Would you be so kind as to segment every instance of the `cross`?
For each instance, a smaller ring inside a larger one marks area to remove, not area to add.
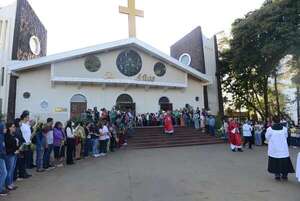
[[[128,7],[119,6],[119,12],[123,14],[127,14],[128,15],[129,31],[129,37],[136,37],[136,16],[143,17],[144,17],[144,11],[140,10],[137,10],[135,7],[135,0],[128,0]]]

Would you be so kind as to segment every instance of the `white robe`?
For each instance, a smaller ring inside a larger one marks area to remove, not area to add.
[[[267,130],[266,134],[266,138],[268,142],[268,156],[275,158],[285,158],[289,157],[289,151],[287,141],[288,134],[287,130],[284,126],[282,130],[273,130],[270,126]]]

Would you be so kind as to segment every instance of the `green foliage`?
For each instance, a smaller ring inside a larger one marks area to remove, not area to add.
[[[269,116],[269,109],[268,78],[276,73],[279,62],[283,58],[288,54],[296,55],[296,58],[299,58],[300,43],[300,31],[299,27],[300,17],[299,13],[300,9],[300,1],[296,0],[282,0],[272,1],[270,0],[265,2],[261,8],[247,14],[244,18],[235,20],[232,26],[232,39],[229,41],[230,49],[226,50],[220,54],[221,66],[222,66],[221,73],[223,77],[223,85],[226,92],[231,94],[235,105],[247,108],[252,108],[255,112],[259,113],[261,117],[266,118]]]

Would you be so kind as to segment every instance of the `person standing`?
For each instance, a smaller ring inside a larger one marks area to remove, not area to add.
[[[228,123],[226,119],[224,119],[223,122],[223,127],[222,125],[223,129],[223,136],[226,141],[228,138]]]
[[[268,154],[269,158],[268,163],[268,172],[274,174],[276,180],[280,181],[281,179],[285,181],[288,180],[288,174],[290,173],[294,173],[295,171],[291,162],[290,155],[289,157],[289,152],[287,140],[288,134],[287,128],[282,126],[280,123],[280,119],[278,116],[274,116],[273,119],[273,125],[267,129],[266,135],[266,139],[268,142]]]
[[[200,128],[200,124],[199,119],[200,121],[200,116],[198,112],[195,112],[193,115],[194,126],[196,130],[199,130]]]
[[[13,184],[13,180],[14,172],[16,164],[16,154],[18,154],[18,148],[19,144],[17,138],[14,136],[16,129],[15,125],[12,123],[7,123],[6,126],[5,143],[6,155],[5,160],[7,171],[7,175],[5,183],[7,189],[10,190],[15,190],[17,187]]]
[[[83,125],[83,123],[81,122],[76,126],[75,131],[76,147],[76,160],[80,160],[81,159],[82,145],[83,140],[85,137],[85,131]]]
[[[103,146],[104,146],[103,149],[102,156],[105,156],[106,155],[109,148],[108,146],[110,142],[110,139],[111,135],[109,131],[108,124],[105,120],[102,130],[102,131],[105,137],[105,142]],[[101,153],[100,154],[101,156]]]
[[[7,191],[5,187],[4,189],[5,183],[5,181],[7,177],[7,171],[5,161],[6,154],[5,145],[5,138],[4,134],[5,128],[4,123],[0,121],[0,196],[7,196],[8,194],[8,189]]]
[[[90,130],[92,123],[87,123],[89,124],[85,125],[84,130],[85,130],[85,134],[84,149],[84,157],[88,157],[90,154],[92,150],[92,143],[91,134]]]
[[[37,123],[36,127],[33,133],[33,139],[32,137],[33,143],[35,140],[36,150],[36,171],[39,172],[44,172],[43,159],[44,154],[47,141],[46,136],[48,131],[47,126],[42,123]]]
[[[99,136],[96,126],[94,124],[90,124],[89,129],[89,135],[91,136],[92,146],[92,151],[93,157],[97,158],[98,157],[100,156],[99,151]],[[97,124],[98,130],[101,127],[100,122],[98,126]]]
[[[99,135],[100,147],[100,152],[99,156],[104,156],[106,155],[105,151],[107,147],[106,142],[106,136],[104,132],[104,126],[100,125],[99,126],[99,133],[100,137]]]
[[[16,130],[15,135],[19,142],[20,148],[18,156],[17,154],[17,159],[16,166],[14,174],[14,180],[20,180],[25,179],[31,177],[31,175],[27,173],[26,169],[25,158],[24,150],[25,140],[23,137],[20,127],[21,126],[21,122],[20,118],[16,118],[14,121],[15,127],[16,125]]]
[[[233,152],[240,151],[238,152],[243,152],[242,147],[242,142],[240,134],[239,127],[238,123],[233,119],[232,118],[229,122],[228,128],[228,132],[229,136],[230,147]]]
[[[242,131],[244,139],[243,147],[244,145],[244,148],[247,143],[248,143],[249,149],[252,149],[252,132],[253,128],[252,127],[248,121],[245,121],[245,122],[242,127]]]
[[[43,165],[46,170],[50,168],[51,169],[55,168],[50,164],[51,154],[53,150],[53,118],[47,118],[47,124],[46,142],[46,148],[44,152],[43,161]]]
[[[57,168],[58,167],[62,167],[63,165],[63,159],[65,155],[65,144],[64,146],[65,140],[65,135],[63,130],[63,126],[61,122],[56,122],[53,131],[53,139],[54,155]]]
[[[215,127],[216,121],[214,116],[212,115],[210,115],[208,119],[208,123],[209,133],[210,135],[215,136]]]
[[[72,122],[73,121],[68,121],[65,128],[65,131],[67,139],[67,162],[66,160],[67,165],[73,165],[74,163],[74,158],[73,160],[75,148],[75,136],[73,131]]]
[[[23,137],[25,141],[23,148],[24,158],[25,165],[25,169],[27,168],[31,168],[31,160],[32,156],[31,143],[31,138],[32,134],[31,127],[29,121],[29,112],[27,111],[23,111],[20,118],[21,120],[21,124],[20,129]],[[30,177],[32,175],[26,175]]]
[[[171,113],[169,110],[166,114],[165,112],[164,121],[164,130],[165,134],[173,135],[172,134],[174,133],[174,129],[172,120]]]
[[[261,135],[263,130],[263,125],[260,123],[256,123],[254,127],[255,137],[255,145],[260,146],[262,145],[262,139]]]

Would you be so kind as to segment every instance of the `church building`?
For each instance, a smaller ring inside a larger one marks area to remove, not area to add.
[[[47,36],[46,30],[26,0],[18,0],[14,6],[0,9],[0,30],[3,30],[3,21],[9,24],[5,35],[1,34],[0,39],[5,40],[5,46],[12,46],[1,49],[1,62],[1,66],[4,70],[1,75],[3,83],[1,87],[2,113],[7,114],[7,118],[11,119],[19,115],[24,110],[29,110],[33,118],[44,119],[51,116],[56,120],[65,121],[70,118],[76,117],[89,108],[95,107],[110,109],[115,107],[121,110],[126,110],[130,109],[136,113],[157,112],[161,110],[174,110],[189,106],[195,108],[208,108],[214,115],[219,112],[219,100],[223,98],[219,94],[218,80],[216,76],[217,56],[217,50],[215,36],[211,40],[203,35],[200,26],[171,46],[171,56],[164,53],[135,37],[135,15],[143,16],[143,12],[135,9],[134,0],[128,0],[128,7],[120,7],[120,12],[129,14],[129,38],[57,54],[46,56]],[[6,12],[13,13],[10,17],[3,17]],[[24,24],[29,28],[22,30]]]

